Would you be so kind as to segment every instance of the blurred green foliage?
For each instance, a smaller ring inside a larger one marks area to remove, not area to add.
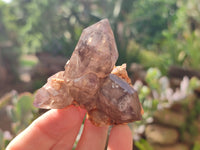
[[[38,110],[37,108],[33,106],[33,102],[34,98],[33,94],[26,92],[28,93],[23,93],[19,95],[14,95],[9,97],[9,101],[6,96],[6,100],[8,104],[6,105],[2,108],[0,109],[5,109],[8,115],[6,116],[10,118],[11,124],[11,131],[7,131],[7,133],[3,132],[0,128],[0,149],[4,150],[5,148],[12,138],[13,137],[14,137],[27,127],[37,116],[38,118]]]
[[[17,31],[16,27],[14,31],[7,27],[10,26],[16,26],[16,25],[11,23],[11,22],[7,23],[7,18],[11,18],[14,17],[10,14],[8,14],[9,6],[8,6],[4,3],[1,0],[0,2],[0,71],[1,69],[2,68],[6,68],[6,72],[12,74],[13,76],[17,76],[17,75],[18,60],[17,59],[20,54],[19,46],[17,40]]]
[[[11,119],[13,123],[12,126],[12,130],[13,128],[14,133],[18,133],[27,127],[33,119],[34,118],[34,114],[36,113],[38,109],[37,108],[33,106],[33,102],[34,98],[32,94],[28,93],[24,93],[20,95],[13,100],[14,107],[11,109],[9,114]]]
[[[197,7],[199,2],[198,0],[184,1],[178,0],[180,1],[177,1],[178,10],[176,12],[176,21],[171,24],[168,29],[163,31],[163,35],[167,38],[166,39],[162,44],[163,51],[170,54],[170,55],[172,59],[173,63],[177,63],[188,67],[192,67],[198,69],[199,69],[199,66],[197,62],[200,58],[200,56],[198,52],[200,47],[199,43],[200,33],[199,27],[200,19],[199,21],[200,12],[198,8]]]
[[[36,65],[37,63],[37,61],[33,61],[28,59],[24,59],[22,58],[18,60],[20,61],[19,62],[22,67],[32,67]]]
[[[161,73],[159,69],[155,68],[151,68],[147,70],[146,80],[151,89],[153,89],[159,91],[160,90],[159,79],[160,77],[161,79]]]
[[[199,143],[197,137],[199,134],[198,129],[199,131],[199,122],[198,118],[200,117],[200,104],[199,97],[195,97],[194,90],[200,88],[200,80],[195,77],[190,79],[186,77],[181,81],[180,86],[176,90],[172,90],[170,86],[169,79],[161,73],[161,71],[157,68],[148,68],[145,80],[147,85],[142,84],[141,82],[137,81],[134,86],[137,90],[139,94],[139,98],[142,104],[144,111],[143,120],[134,123],[134,128],[140,128],[145,125],[151,123],[152,118],[155,111],[159,111],[161,109],[165,108],[170,109],[168,107],[178,103],[182,111],[182,115],[186,115],[186,120],[184,124],[178,129],[180,132],[181,142],[186,143],[190,142],[191,149],[195,150],[199,148]],[[135,136],[137,140],[138,138],[137,136],[142,136],[139,140],[135,142],[135,146],[140,150],[152,150],[151,144],[147,140],[143,138],[143,134]],[[137,134],[137,130],[136,132],[135,134]]]
[[[146,67],[158,67],[164,74],[170,65],[175,64],[199,69],[198,62],[200,58],[199,47],[200,32],[199,25],[200,12],[198,6],[198,0],[179,0],[175,1],[171,0],[113,0],[105,0],[101,1],[91,0],[87,1],[77,0],[68,1],[58,0],[57,1],[51,0],[14,0],[9,3],[0,2],[0,23],[1,29],[0,42],[4,42],[9,40],[14,41],[12,46],[10,48],[8,56],[15,51],[22,53],[33,53],[41,51],[47,51],[52,54],[63,55],[70,58],[72,51],[73,51],[81,33],[84,28],[104,18],[108,18],[112,26],[119,52],[119,56],[118,64],[126,62],[129,64],[133,62],[137,62],[142,64]]]
[[[140,149],[138,150],[154,150],[150,144],[144,139],[140,139],[142,140],[135,142],[136,147]]]
[[[160,82],[162,77],[167,73],[167,70],[170,65],[178,65],[186,67],[190,67],[196,69],[200,69],[199,61],[200,57],[199,48],[200,50],[200,17],[199,0],[130,0],[101,0],[103,1],[91,0],[86,1],[80,0],[73,0],[69,1],[57,0],[14,0],[9,3],[0,2],[0,68],[5,67],[8,73],[17,75],[17,71],[18,63],[25,66],[34,65],[29,61],[19,60],[21,54],[34,54],[37,52],[45,51],[54,55],[63,55],[69,58],[74,49],[77,42],[83,29],[103,18],[108,18],[111,24],[115,36],[119,54],[118,64],[127,63],[129,65],[133,62],[141,63],[146,68],[150,68],[147,72],[146,80],[147,85],[141,85],[139,89],[139,96],[145,110],[144,119],[147,119],[158,106],[167,104],[170,97],[166,97],[167,85]],[[13,133],[16,134],[25,128],[32,120],[37,111],[32,105],[33,98],[31,94],[25,94],[15,98],[14,104],[12,108],[9,112],[11,118],[13,122],[12,127]],[[199,86],[199,80],[193,77],[189,83],[187,94]],[[195,118],[200,112],[200,105],[198,101],[195,108],[191,113],[191,118]],[[137,146],[144,149],[145,147],[150,149],[145,143],[145,141],[140,141]],[[4,143],[3,132],[0,130],[0,144]],[[39,87],[41,81],[37,81],[34,86]],[[194,147],[195,150],[199,148],[198,143]]]
[[[200,148],[200,142],[196,142],[192,150],[199,150]]]

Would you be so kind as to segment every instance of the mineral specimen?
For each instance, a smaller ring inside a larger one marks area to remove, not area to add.
[[[65,66],[65,71],[61,71],[50,77],[45,85],[37,91],[35,98],[34,105],[37,107],[47,109],[60,109],[72,104],[75,104],[86,109],[90,120],[94,124],[98,126],[105,125],[122,124],[142,119],[141,118],[141,114],[142,108],[138,98],[137,92],[133,88],[130,80],[127,75],[125,64],[118,67],[114,67],[118,57],[118,52],[112,30],[107,19],[105,19],[83,30],[83,32],[75,49],[70,59]]]

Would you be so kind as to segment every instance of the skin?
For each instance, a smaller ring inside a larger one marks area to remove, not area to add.
[[[71,150],[73,146],[77,136],[84,117],[86,113],[86,110],[74,106],[70,106],[70,107],[62,109],[55,110],[51,110],[47,112],[37,119],[28,127],[10,142],[10,143],[5,150],[34,150],[38,149],[45,150],[60,150],[64,149],[67,150]],[[106,143],[108,130],[108,126],[98,127],[94,126],[87,118],[85,121],[83,132],[79,141],[77,145],[76,150],[104,150]],[[132,135],[130,130],[127,125],[117,125],[112,128],[109,137],[107,150],[132,150]]]

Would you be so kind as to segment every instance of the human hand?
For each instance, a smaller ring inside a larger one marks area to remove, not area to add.
[[[80,129],[83,119],[86,113],[86,110],[73,106],[67,107],[69,108],[54,110],[56,109],[50,110],[37,119],[27,128],[10,142],[6,149],[7,150],[38,150],[36,149],[43,150],[71,150],[73,146]],[[107,138],[108,126],[98,127],[94,126],[87,118],[85,121],[83,132],[79,141],[77,145],[76,150],[104,150],[105,148]],[[109,137],[107,150],[132,150],[132,135],[130,130],[127,125],[117,125],[112,128]]]

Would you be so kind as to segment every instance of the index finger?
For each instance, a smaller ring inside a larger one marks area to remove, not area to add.
[[[85,111],[79,108],[74,106],[71,106],[65,109],[55,110],[51,110],[46,113],[37,119],[26,129],[12,141],[11,142],[8,146],[6,150],[32,150],[39,149],[46,150],[54,148],[54,149],[58,149],[61,147],[65,146],[65,149],[72,149],[75,140],[78,133],[84,117],[85,113]]]
[[[130,128],[129,129],[128,125],[118,125],[114,126],[111,130],[108,143],[108,147],[107,150],[132,150],[133,148],[132,149],[133,143],[132,134]]]

